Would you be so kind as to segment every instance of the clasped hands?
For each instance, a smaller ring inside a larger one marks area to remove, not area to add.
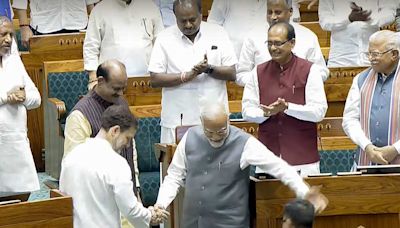
[[[165,208],[159,205],[155,205],[153,206],[155,207],[151,206],[147,209],[149,209],[151,213],[151,217],[150,224],[153,225],[157,225],[167,220],[170,214]]]
[[[7,103],[10,104],[16,104],[24,102],[26,98],[26,95],[24,87],[16,87],[14,88],[8,92],[7,93]]]
[[[195,78],[202,73],[206,72],[209,67],[208,61],[207,54],[204,54],[204,59],[194,66],[193,67],[190,72],[187,72],[186,74],[187,80],[185,81],[189,81]]]
[[[379,147],[372,145],[374,144],[369,144],[365,149],[365,154],[366,152],[368,158],[373,162],[379,164],[387,165],[388,164],[395,159],[398,154],[398,152],[394,146],[389,146]]]
[[[262,104],[261,103],[259,107],[263,110],[264,114],[265,117],[269,117],[277,114],[284,111],[288,108],[288,102],[284,101],[286,100],[282,98],[278,98],[276,101],[267,106]]]

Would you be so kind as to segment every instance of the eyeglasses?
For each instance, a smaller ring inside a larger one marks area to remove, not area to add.
[[[207,135],[218,134],[216,135],[222,136],[226,135],[228,130],[228,127],[225,127],[215,132],[211,131],[208,131],[210,130],[204,128],[204,133]]]
[[[382,52],[364,52],[362,53],[365,57],[370,58],[379,58],[383,56],[385,54],[393,50],[394,49],[389,49],[389,50]]]
[[[293,39],[289,39],[283,42],[281,41],[270,41],[268,40],[264,42],[267,43],[268,47],[273,47],[271,46],[279,47],[283,46],[283,45],[292,40]]]

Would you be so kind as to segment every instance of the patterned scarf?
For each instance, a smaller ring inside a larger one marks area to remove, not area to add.
[[[360,90],[361,91],[360,110],[360,118],[361,126],[366,136],[366,137],[370,138],[370,117],[373,97],[378,76],[378,75],[372,68],[366,78]],[[400,139],[400,128],[399,124],[400,112],[400,69],[399,71],[400,63],[396,70],[394,77],[395,77],[392,85],[392,89],[390,105],[388,139],[389,140],[388,145],[392,145]],[[372,165],[364,150],[360,149],[360,153],[358,163],[360,165]],[[390,164],[400,164],[400,156],[397,156]]]

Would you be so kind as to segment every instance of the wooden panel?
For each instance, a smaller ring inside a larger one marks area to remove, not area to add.
[[[311,9],[309,9],[307,8],[308,2],[304,2],[306,3],[300,3],[300,9],[301,21],[304,22],[318,22],[319,19],[318,14],[318,3],[311,7]]]
[[[73,218],[72,197],[61,196],[59,197],[41,201],[28,202],[24,202],[10,205],[0,206],[0,227],[3,228],[35,228],[47,227],[52,228],[69,228],[73,226]]]
[[[321,192],[330,200],[330,203],[325,211],[317,218],[315,227],[348,227],[353,216],[358,217],[354,221],[360,223],[357,225],[369,225],[365,227],[399,227],[400,195],[398,191],[400,184],[400,175],[396,174],[391,174],[387,175],[372,175],[333,177],[305,178],[310,185],[318,185],[322,186]],[[267,180],[254,183],[256,184],[255,191],[257,222],[257,227],[264,227],[258,224],[267,224],[267,218],[273,221],[281,220],[284,204],[295,197],[292,191],[277,180]],[[374,220],[366,218],[370,215],[376,216]],[[382,226],[382,224],[391,224],[394,226]],[[329,223],[328,220],[334,220],[334,223]],[[375,223],[380,225],[373,226]]]
[[[326,31],[323,30],[320,26],[319,22],[317,21],[313,22],[301,22],[300,24],[308,28],[316,34],[318,38],[320,46],[323,47],[330,47],[330,32]]]
[[[209,12],[211,8],[213,0],[201,0],[202,2],[202,12],[203,20],[206,21],[209,14]]]
[[[60,51],[69,50],[77,50],[82,51],[85,37],[85,33],[70,33],[66,34],[41,35],[31,37],[29,41],[30,47],[30,53],[41,53],[52,52],[52,53]]]

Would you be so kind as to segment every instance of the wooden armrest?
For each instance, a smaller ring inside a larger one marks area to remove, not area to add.
[[[64,194],[63,193],[56,189],[51,189],[50,192],[50,198],[64,197],[68,196]]]
[[[155,155],[161,163],[162,162],[166,162],[166,161],[170,162],[170,160],[172,160],[173,155],[177,146],[176,144],[170,144],[160,143],[156,143],[154,146],[155,151]]]
[[[48,98],[48,102],[53,104],[56,107],[58,114],[57,118],[60,119],[62,115],[64,115],[66,112],[66,107],[64,102],[56,98]]]

